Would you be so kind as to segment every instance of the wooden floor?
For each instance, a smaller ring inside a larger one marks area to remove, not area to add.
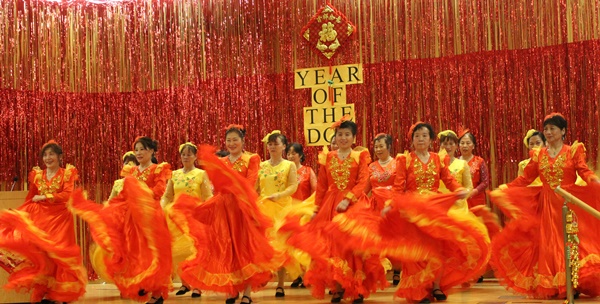
[[[522,296],[514,295],[504,289],[496,280],[491,279],[475,285],[468,289],[460,290],[451,295],[445,303],[466,303],[499,304],[510,303],[519,304],[532,303],[555,304],[563,303],[565,301],[560,299],[550,300],[542,300],[528,299]],[[323,304],[329,303],[331,296],[327,295],[325,299],[319,300],[311,297],[308,289],[298,289],[286,288],[286,294],[285,298],[274,298],[275,286],[273,282],[263,291],[256,293],[252,296],[254,303],[261,304],[282,304],[299,303],[314,304],[318,303]],[[118,291],[114,285],[108,284],[89,284],[87,288],[87,293],[84,298],[76,303],[135,303],[134,301],[121,299]],[[217,303],[223,304],[225,299],[223,294],[206,293],[200,298],[192,299],[189,293],[183,296],[176,296],[174,291],[165,303],[186,303],[209,304]],[[403,300],[393,300],[394,287],[375,294],[365,301],[365,303],[375,304],[392,303],[407,303]],[[576,303],[600,303],[600,298],[591,299],[582,296]],[[344,304],[351,303],[351,301],[343,301]],[[179,283],[174,286],[179,287]]]

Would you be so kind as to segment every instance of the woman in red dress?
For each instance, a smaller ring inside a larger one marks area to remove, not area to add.
[[[104,206],[85,199],[81,191],[74,192],[72,207],[73,212],[89,223],[95,243],[104,251],[105,273],[110,276],[108,280],[114,282],[123,297],[139,301],[147,301],[151,304],[163,302],[172,288],[171,277],[171,239],[164,213],[160,205],[160,200],[165,190],[167,181],[171,176],[170,164],[165,163],[157,164],[154,155],[158,148],[158,143],[148,137],[137,137],[134,143],[134,152],[139,163],[138,166],[125,165],[120,174],[125,177],[123,189],[117,196],[110,199]],[[148,292],[152,294],[148,300]]]
[[[565,144],[564,140],[567,129],[567,121],[560,113],[552,113],[545,118],[543,125],[547,146],[540,149],[535,149],[530,152],[531,160],[524,169],[523,174],[507,185],[491,192],[491,198],[494,204],[500,207],[510,221],[501,232],[493,239],[491,263],[495,270],[496,276],[509,288],[519,293],[538,298],[564,297],[566,293],[566,282],[562,219],[562,208],[565,200],[553,191],[559,186],[596,209],[600,209],[600,191],[599,178],[586,166],[586,155],[584,145],[576,142],[571,146]],[[569,205],[570,209],[575,212],[578,224],[579,254],[575,262],[579,267],[577,291],[593,297],[600,295],[600,244],[598,237],[600,222],[577,206]],[[577,173],[588,184],[586,187],[576,185]],[[528,187],[538,176],[542,183],[540,187]]]
[[[312,286],[312,295],[317,298],[323,298],[325,287],[335,290],[331,302],[338,303],[344,298],[350,298],[355,303],[362,303],[364,298],[379,287],[383,288],[388,284],[385,277],[385,271],[378,256],[355,254],[351,248],[347,248],[340,240],[325,232],[335,216],[353,209],[355,205],[363,195],[369,179],[368,166],[371,159],[367,150],[359,151],[351,150],[357,131],[356,124],[345,118],[330,127],[336,131],[336,143],[340,149],[328,153],[327,156],[319,159],[320,164],[315,201],[317,208],[312,221],[305,226],[305,230],[311,239],[304,239],[306,249],[319,240],[327,250],[326,259],[313,260],[304,278],[306,284]],[[299,238],[298,234],[290,239]],[[308,253],[313,250],[305,249]]]
[[[69,302],[75,301],[84,294],[87,281],[86,271],[83,267],[80,250],[76,243],[73,217],[67,208],[67,202],[71,195],[78,177],[76,168],[68,164],[63,168],[59,167],[63,156],[62,148],[52,140],[42,147],[40,155],[46,168],[42,170],[35,166],[29,175],[29,190],[25,203],[16,210],[0,211],[0,266],[10,273],[6,289],[31,291],[31,301],[44,303]]]
[[[305,157],[302,144],[297,143],[293,143],[288,146],[287,151],[287,159],[295,163],[297,170],[298,190],[291,196],[296,200],[303,201],[310,197],[314,193],[316,189],[317,181],[316,175],[314,171],[311,167],[302,165],[304,163]]]
[[[459,145],[461,153],[460,159],[467,161],[470,168],[471,177],[472,179],[473,189],[467,201],[470,210],[473,207],[480,205],[486,205],[486,196],[485,191],[489,184],[489,172],[485,160],[479,156],[474,155],[473,152],[477,145],[475,136],[466,129],[459,133]]]
[[[254,187],[256,183],[259,169],[260,159],[258,155],[244,151],[245,131],[241,125],[230,125],[226,132],[226,146],[230,154],[218,160],[210,147],[201,147],[199,159],[202,167],[207,173],[214,187],[214,196],[200,205],[191,197],[179,199],[173,207],[186,216],[185,221],[178,224],[192,238],[197,253],[194,257],[181,263],[179,267],[179,276],[191,285],[198,288],[227,293],[226,303],[234,303],[243,291],[242,303],[252,303],[251,292],[262,289],[272,278],[272,272],[278,269],[283,263],[283,259],[277,257],[266,235],[266,229],[272,226],[271,221],[261,213],[256,204],[258,197]]]

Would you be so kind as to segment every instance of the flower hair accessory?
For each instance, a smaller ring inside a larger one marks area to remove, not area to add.
[[[124,161],[127,157],[131,156],[135,156],[135,153],[133,151],[130,151],[126,152],[124,155],[123,153],[122,160]]]
[[[331,127],[329,128],[334,130],[340,127],[340,126],[343,122],[350,121],[351,119],[350,115],[345,115],[338,121],[337,121],[330,126]]]
[[[58,143],[53,139],[51,139],[42,146],[42,151],[48,146],[52,144],[54,144],[58,145]]]
[[[226,130],[233,129],[244,130],[244,127],[241,125],[235,124],[231,124],[229,125],[224,129]]]
[[[557,112],[553,112],[549,114],[544,118],[544,122],[545,121],[552,118],[556,116],[558,116],[564,119],[565,119],[563,115],[561,113]]]
[[[458,132],[458,137],[459,139],[463,137],[465,135],[471,131],[469,130],[471,129],[465,128],[461,126],[458,131],[459,133]]]
[[[268,141],[268,139],[271,135],[276,134],[281,134],[281,131],[279,130],[273,130],[273,131],[269,133],[266,135],[265,136],[262,140],[263,143],[267,143]]]
[[[531,129],[527,131],[526,135],[523,140],[524,145],[528,148],[529,148],[529,140],[537,130],[533,129]]]
[[[450,130],[447,130],[439,132],[437,136],[438,138],[439,139],[444,136],[447,136],[451,134],[457,137],[458,137],[456,133],[454,131]]]
[[[412,135],[414,130],[417,125],[424,123],[425,122],[419,121],[418,121],[412,125],[411,126],[409,129],[408,134],[407,132],[407,137],[408,139],[412,139]]]
[[[191,142],[187,142],[185,143],[180,145],[178,150],[181,155],[182,150],[188,145],[194,147],[196,150],[197,152],[198,149],[196,145]]]

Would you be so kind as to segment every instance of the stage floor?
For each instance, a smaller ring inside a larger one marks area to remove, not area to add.
[[[521,304],[529,303],[556,304],[563,303],[565,300],[540,300],[528,299],[522,296],[514,295],[507,291],[494,280],[487,280],[482,283],[476,284],[471,288],[459,291],[451,295],[445,303],[502,304],[506,303]],[[307,289],[298,289],[286,288],[286,297],[282,299],[278,299],[274,297],[275,289],[275,284],[271,283],[267,289],[253,294],[253,302],[259,304],[276,304],[289,303],[324,304],[329,303],[331,296],[326,295],[325,299],[319,300],[312,298]],[[89,284],[87,288],[87,293],[84,298],[76,303],[137,303],[133,301],[120,299],[119,292],[114,285],[108,284]],[[204,295],[200,298],[192,299],[189,293],[183,296],[175,296],[175,292],[172,292],[166,303],[174,303],[223,304],[225,299],[223,294],[208,293]],[[395,289],[391,287],[384,291],[378,292],[365,301],[365,303],[378,304],[389,303],[393,303],[393,293]],[[583,297],[576,301],[578,303],[600,303],[600,298],[590,299],[592,298]],[[394,303],[407,303],[403,300],[398,300]],[[344,301],[341,303],[351,303],[351,301]],[[174,284],[178,288],[180,284]]]

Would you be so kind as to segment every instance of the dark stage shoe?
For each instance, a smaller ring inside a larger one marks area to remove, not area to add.
[[[303,281],[302,277],[298,277],[298,278],[294,280],[290,286],[292,288],[296,288],[300,287],[300,286],[303,282]]]
[[[150,299],[155,300],[154,302],[150,302],[150,301],[145,304],[163,304],[164,300],[162,296],[158,298],[151,297],[153,298]]]
[[[176,293],[177,296],[186,294],[186,293],[190,291],[190,289],[186,286],[182,285],[178,291]]]
[[[364,298],[363,296],[359,294],[359,297],[354,299],[353,302],[353,304],[359,304],[364,302]]]
[[[438,289],[434,289],[432,292],[433,297],[438,301],[443,301],[447,300],[447,298],[446,294],[444,294],[442,290]]]
[[[193,298],[200,298],[202,294],[200,290],[193,290],[191,296]]]
[[[247,296],[243,296],[241,302],[239,302],[245,304],[249,304],[253,303],[252,299],[251,298]],[[247,302],[244,301],[247,299]]]
[[[279,298],[281,297],[285,297],[285,293],[283,288],[281,287],[277,287],[276,290],[275,297]]]
[[[239,300],[239,294],[237,295],[236,296],[231,298],[227,298],[225,302],[227,304],[233,304],[235,303],[238,298]]]
[[[336,291],[333,295],[332,300],[331,298],[331,303],[340,303],[343,298],[344,292],[345,291],[338,292]]]

